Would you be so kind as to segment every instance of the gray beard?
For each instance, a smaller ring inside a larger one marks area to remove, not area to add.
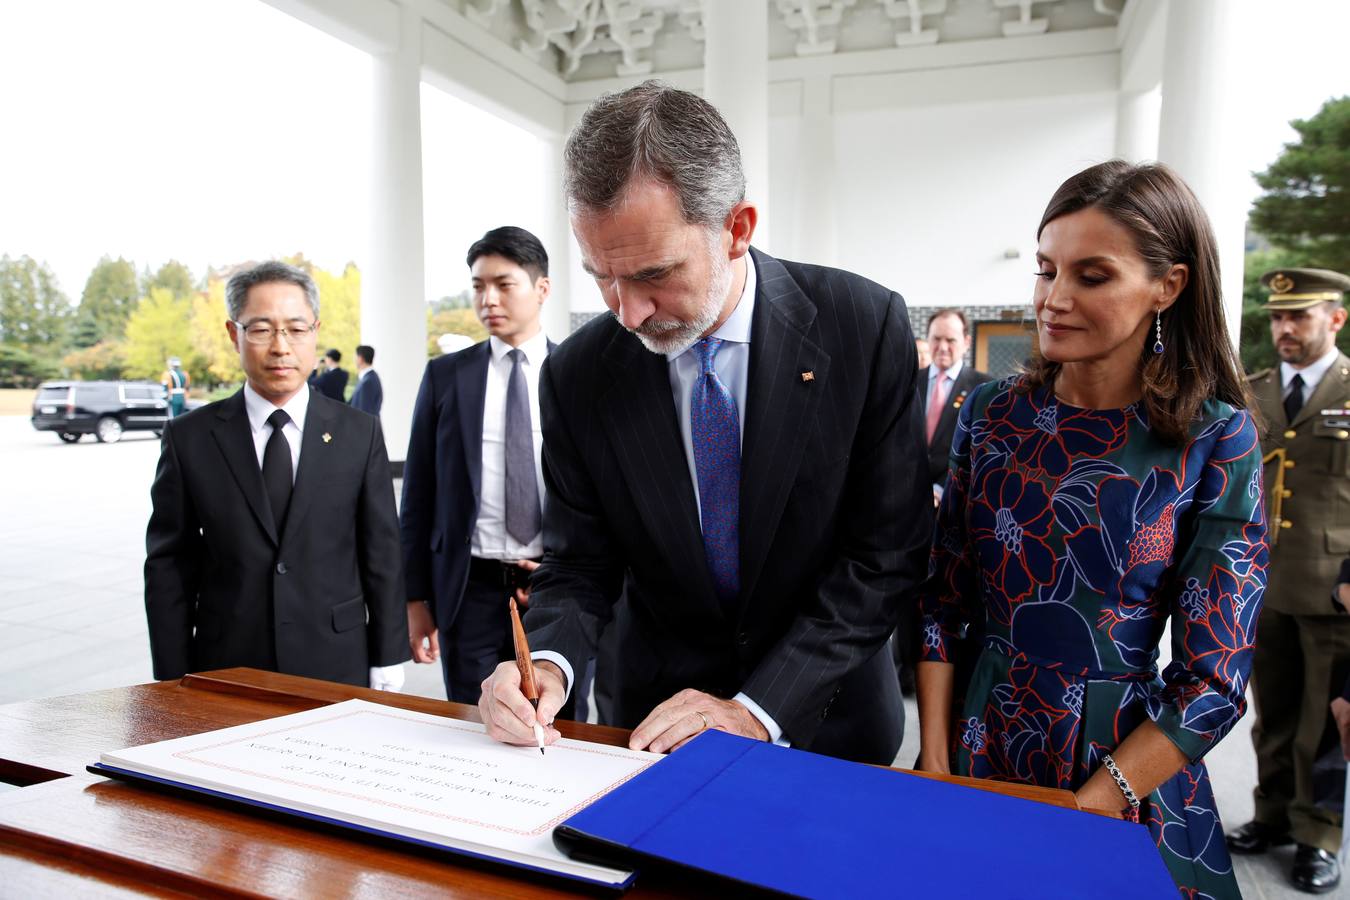
[[[650,352],[663,355],[675,356],[685,351],[701,338],[718,320],[732,281],[733,273],[731,262],[710,248],[713,259],[708,291],[703,304],[695,318],[686,322],[648,322],[630,330]]]

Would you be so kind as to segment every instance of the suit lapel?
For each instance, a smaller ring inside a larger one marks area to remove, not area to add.
[[[672,570],[686,580],[692,602],[703,602],[710,614],[721,616],[703,546],[696,499],[673,401],[667,358],[644,349],[636,338],[618,329],[601,355],[610,387],[598,399],[598,412],[642,521],[668,557]]]
[[[463,367],[457,374],[455,388],[457,396],[456,408],[459,414],[459,430],[462,442],[465,462],[475,502],[475,509],[481,496],[482,466],[482,439],[484,422],[486,385],[491,352],[489,341],[484,341],[470,351]]]
[[[808,336],[816,316],[816,309],[777,260],[752,249],[757,268],[758,286],[752,328],[741,473],[740,510],[740,551],[742,599],[751,596],[764,565],[781,516],[799,468],[817,408],[827,383],[830,358]]]
[[[212,434],[238,488],[259,525],[275,546],[279,543],[269,505],[266,496],[251,430],[244,404],[244,397],[242,389],[221,404],[216,413],[217,419]]]
[[[297,531],[307,514],[313,498],[330,479],[332,453],[342,447],[340,439],[334,444],[335,416],[331,404],[338,403],[313,390],[310,397],[302,433],[299,463],[282,537],[284,544]]]
[[[1295,416],[1289,427],[1294,427],[1318,415],[1321,409],[1333,406],[1338,408],[1343,405],[1339,400],[1332,402],[1333,398],[1343,397],[1346,392],[1346,387],[1350,380],[1350,359],[1343,354],[1338,354],[1336,359],[1320,380],[1315,390],[1305,401],[1301,409]]]

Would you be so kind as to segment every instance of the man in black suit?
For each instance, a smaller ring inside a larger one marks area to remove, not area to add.
[[[341,352],[335,348],[331,348],[325,354],[323,362],[324,369],[321,373],[316,369],[310,379],[310,385],[322,394],[339,402],[345,402],[345,389],[348,379],[348,372],[340,366]]]
[[[238,351],[247,382],[238,393],[166,423],[152,494],[153,509],[147,532],[145,596],[154,677],[173,680],[189,672],[241,665],[395,691],[402,683],[401,663],[409,657],[396,517],[389,463],[379,421],[307,388],[304,374],[312,369],[319,322],[318,290],[307,273],[280,262],[267,262],[234,275],[226,286],[227,332]]]
[[[946,484],[950,449],[960,409],[975,386],[992,380],[990,376],[965,365],[964,360],[970,341],[970,330],[965,314],[956,308],[939,309],[928,318],[927,342],[931,358],[930,364],[919,371],[918,382],[922,395],[927,443],[928,475],[932,488],[935,508]],[[905,693],[912,692],[921,636],[920,618],[914,605],[906,605],[896,635],[896,654]]]
[[[924,575],[931,526],[913,338],[900,296],[848,272],[780,261],[749,247],[758,212],[745,196],[737,142],[715,108],[693,94],[651,82],[595,101],[569,139],[565,155],[566,193],[582,259],[611,311],[575,332],[546,363],[540,387],[547,487],[544,563],[534,574],[527,627],[542,693],[537,714],[521,695],[515,665],[503,662],[486,685],[479,708],[493,738],[528,745],[534,723],[551,723],[621,593],[626,597],[616,628],[611,724],[636,728],[629,745],[664,753],[709,727],[855,760],[889,764],[901,741],[904,717],[893,662],[885,647],[902,602]]]
[[[478,703],[482,682],[512,647],[507,601],[513,592],[525,604],[528,575],[544,552],[541,525],[543,479],[539,468],[541,435],[537,388],[540,369],[553,346],[542,332],[539,313],[551,290],[547,253],[538,239],[525,229],[509,226],[491,230],[467,252],[475,311],[490,334],[487,340],[427,364],[415,406],[404,475],[401,517],[403,558],[407,577],[407,613],[414,660],[424,664],[440,658],[449,700]]]
[[[357,383],[350,399],[350,405],[379,418],[382,405],[382,385],[378,373],[373,368],[374,348],[368,345],[357,345],[356,356]]]

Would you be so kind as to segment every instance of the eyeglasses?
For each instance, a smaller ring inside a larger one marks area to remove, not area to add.
[[[317,324],[305,325],[293,325],[286,328],[276,328],[267,323],[254,323],[247,325],[234,321],[235,325],[242,331],[247,342],[256,345],[270,345],[277,336],[281,336],[288,344],[302,343],[314,337],[317,330]]]

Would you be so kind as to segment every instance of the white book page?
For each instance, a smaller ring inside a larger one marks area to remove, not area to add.
[[[551,836],[553,827],[664,757],[658,754],[565,739],[546,748],[507,746],[488,738],[481,724],[389,707],[360,700],[350,700],[319,709],[100,755],[103,764],[362,825],[367,827],[606,882],[621,883],[630,873],[570,860],[554,847]]]

